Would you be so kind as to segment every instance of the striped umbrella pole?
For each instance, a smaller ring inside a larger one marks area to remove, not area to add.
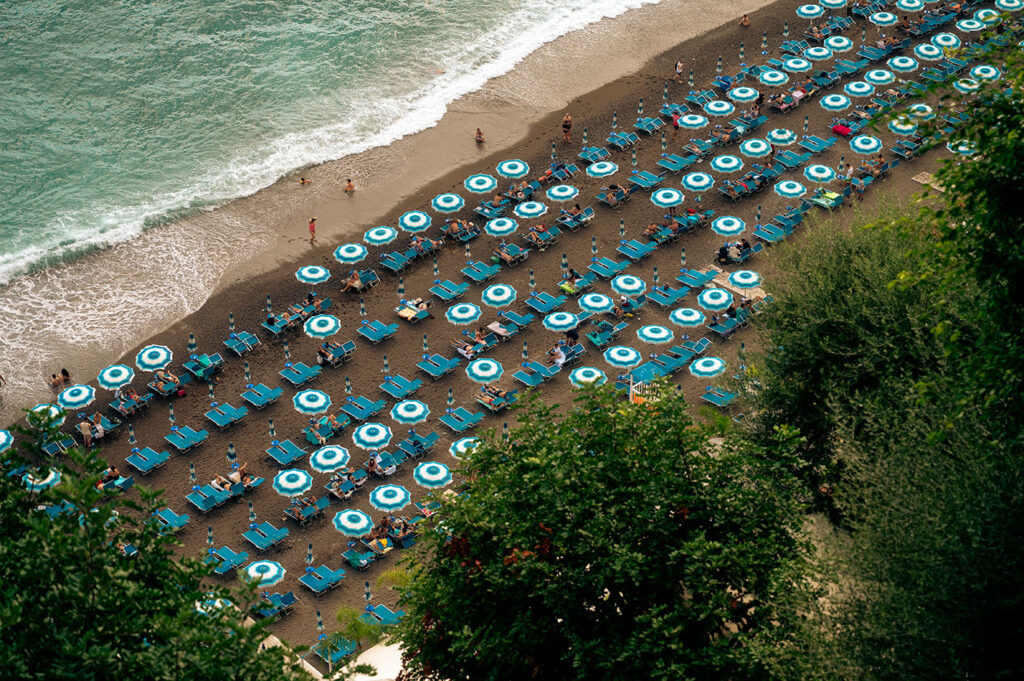
[[[688,86],[692,88],[694,84],[694,76],[693,71],[691,68],[689,71]]]
[[[784,38],[788,38],[789,34],[789,25],[787,20],[786,22],[784,22],[783,32],[782,34]]]
[[[529,286],[532,291],[536,288],[536,283],[533,269],[529,269]]]
[[[717,73],[721,73],[723,68],[722,65],[722,58],[720,55],[717,60],[716,71]]]
[[[762,51],[766,51],[767,50],[768,42],[767,31],[764,31],[762,36],[762,40],[761,47]]]
[[[841,155],[839,164],[842,168],[845,164],[845,156],[843,155]]]
[[[745,52],[744,43],[740,41],[739,46],[739,56],[740,60],[742,60],[746,57],[744,57]]]
[[[174,412],[173,403],[168,402],[168,412],[169,410],[168,416],[169,420],[172,425],[175,423],[175,416]]]
[[[370,583],[367,579],[364,584],[364,597],[368,604],[371,599]]]
[[[502,429],[502,433],[503,441],[507,443],[509,440],[509,430],[507,422],[503,422]]]
[[[737,356],[741,363],[745,361],[745,343],[741,341],[739,350]]]
[[[276,431],[273,418],[268,418],[268,431],[270,439],[276,438]]]
[[[598,251],[596,241],[596,237],[592,235],[592,239],[591,250],[593,255],[596,255]]]
[[[429,352],[428,347],[428,339],[427,334],[423,334],[422,340],[422,344],[423,352],[425,353]]]
[[[348,396],[353,394],[352,386],[350,378],[346,374],[345,379],[345,391]]]
[[[587,145],[588,141],[588,131],[587,127],[584,127],[583,130],[582,139],[582,143],[584,146]]]
[[[465,257],[467,260],[471,258],[471,251],[469,243],[467,243],[465,247]]]
[[[256,523],[257,517],[253,504],[250,499],[248,502],[248,513],[249,511],[248,518],[250,523]]]
[[[439,271],[438,262],[436,257],[434,257],[433,260],[433,273],[435,277],[439,275]]]
[[[283,348],[286,361],[290,361],[290,348],[287,339],[283,339]]]
[[[243,365],[246,383],[251,383],[252,380],[251,375],[251,369],[248,361],[246,360]]]
[[[551,159],[553,163],[556,160],[557,156],[556,147],[556,143],[552,140],[551,147]]]
[[[195,466],[194,462],[189,462],[189,479],[191,484],[194,485],[196,482],[196,475]]]
[[[213,531],[212,526],[211,524],[208,528],[207,542],[209,547],[213,548]]]
[[[405,293],[404,278],[400,277],[398,282],[397,293],[398,297],[400,298],[404,297]]]
[[[567,273],[568,269],[567,253],[563,252],[561,258],[560,268],[563,273]]]
[[[866,25],[862,26],[862,37],[861,39],[863,43],[866,39]]]
[[[192,353],[197,350],[197,343],[195,338],[194,333],[190,332],[187,346],[188,352]]]
[[[321,613],[319,609],[317,609],[316,611],[318,634],[318,638],[322,641],[325,637],[323,631],[324,627]]]
[[[685,247],[681,247],[681,263],[684,267],[686,264],[686,251]]]
[[[803,126],[803,131],[806,133],[808,130],[809,120],[809,116],[805,114]]]
[[[235,326],[235,320],[233,312],[229,312],[229,330],[230,332],[234,332],[236,327]]]
[[[367,314],[365,302],[364,298],[360,296],[360,307],[359,312],[360,316],[365,317]]]
[[[134,431],[133,423],[129,422],[128,427],[128,440],[130,445],[136,445],[137,443]]]
[[[643,98],[640,98],[637,111],[638,116],[642,116],[643,114],[644,106],[644,102]]]
[[[383,354],[383,367],[382,371],[387,375],[390,375],[389,361],[386,354]],[[423,351],[426,352],[426,350]]]
[[[653,267],[652,281],[655,286],[659,284],[659,277],[658,268],[655,264]]]
[[[637,156],[636,149],[634,146],[631,151],[631,162],[633,167],[635,168],[637,164]]]
[[[668,102],[669,92],[668,84],[667,80],[664,84],[663,89],[663,102]]]
[[[522,356],[523,360],[527,360],[529,355],[528,354],[528,343],[525,339],[523,342],[522,351]]]
[[[761,215],[762,211],[762,206],[759,204],[757,208],[755,219],[755,224],[760,224]]]
[[[309,542],[307,547],[306,562],[307,566],[312,566],[313,560],[313,547],[312,542]]]
[[[214,385],[212,382],[208,384],[208,391],[209,399],[211,402],[215,400]]]
[[[620,218],[619,231],[619,236],[621,237],[625,236],[624,218]]]
[[[616,129],[617,127],[617,111],[613,111],[612,124],[612,129]]]
[[[447,401],[447,405],[449,408],[453,407],[455,402],[454,397],[453,390],[450,386],[448,390]]]
[[[663,152],[667,150],[667,142],[666,133],[663,129],[661,132],[661,147]]]
[[[230,464],[234,465],[237,461],[237,455],[234,443],[229,443],[227,451],[227,459]]]

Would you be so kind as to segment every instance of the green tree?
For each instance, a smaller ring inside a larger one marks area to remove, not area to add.
[[[38,432],[22,431],[33,442],[7,454],[0,466],[0,666],[4,679],[221,679],[276,680],[309,678],[297,665],[293,651],[282,647],[261,647],[267,635],[262,627],[243,624],[246,609],[254,603],[254,589],[227,590],[208,581],[209,570],[198,560],[174,557],[175,538],[163,535],[148,518],[159,502],[158,494],[141,489],[138,502],[97,490],[96,483],[103,465],[92,456],[74,449],[65,463],[40,456],[39,444],[45,428]],[[22,484],[22,474],[38,460],[62,474],[59,486],[34,494]],[[52,518],[42,508],[67,502],[74,507]],[[120,546],[131,545],[138,549],[137,555],[127,557]],[[218,598],[232,602],[236,607],[215,607]]]
[[[798,483],[788,470],[792,441],[781,441],[770,457],[761,448],[709,439],[709,431],[693,426],[681,395],[666,390],[659,401],[642,406],[625,403],[609,389],[583,391],[567,414],[530,398],[508,443],[491,433],[466,461],[464,494],[447,500],[435,531],[425,531],[408,565],[411,577],[400,604],[408,612],[399,630],[412,679],[763,679],[773,665],[781,645],[793,646],[786,599],[804,588]]]

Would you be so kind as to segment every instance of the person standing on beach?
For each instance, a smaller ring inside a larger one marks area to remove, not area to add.
[[[675,81],[680,83],[682,82],[683,64],[682,59],[678,59],[675,65]]]
[[[681,115],[677,110],[672,116],[671,123],[673,130],[672,136],[670,141],[674,141],[680,129],[679,118],[680,120]]]
[[[310,217],[308,227],[310,235],[310,244],[316,243],[316,225],[317,217]]]
[[[570,143],[571,139],[572,119],[570,114],[566,113],[563,118],[561,124],[563,135],[563,142]]]
[[[748,15],[744,14],[738,25],[745,28],[750,26],[750,21],[748,17]]]

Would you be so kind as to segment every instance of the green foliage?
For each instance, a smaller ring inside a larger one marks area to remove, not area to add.
[[[210,571],[197,560],[175,558],[172,552],[175,540],[162,534],[147,518],[160,502],[157,494],[139,489],[139,503],[98,490],[95,485],[103,466],[91,455],[73,450],[67,463],[45,460],[43,466],[57,468],[62,475],[61,485],[41,493],[29,493],[21,483],[20,468],[42,460],[39,449],[44,431],[21,433],[34,440],[20,451],[9,452],[0,466],[0,668],[4,679],[187,679],[234,678],[278,680],[308,678],[296,666],[292,652],[283,647],[260,649],[266,634],[261,627],[243,625],[243,611],[255,601],[253,589],[231,591],[205,581]],[[64,502],[72,503],[75,509],[52,519],[37,507]],[[195,606],[216,599],[230,600],[236,607],[209,607],[202,615]],[[131,543],[139,553],[128,558],[119,546]]]
[[[337,615],[337,620],[341,626],[340,634],[350,640],[360,642],[364,648],[372,646],[381,640],[384,635],[384,629],[380,624],[366,621],[362,618],[363,612],[353,607],[346,607],[339,608]]]
[[[584,391],[567,415],[530,398],[508,443],[492,432],[467,461],[464,494],[447,501],[435,530],[424,532],[408,565],[412,577],[400,606],[408,613],[399,629],[413,679],[763,679],[775,662],[781,644],[793,644],[786,600],[803,589],[801,567],[804,548],[799,531],[798,484],[789,472],[793,442],[783,437],[770,455],[756,446],[709,442],[709,432],[692,425],[681,396],[666,390],[655,405],[625,404],[609,390]]]

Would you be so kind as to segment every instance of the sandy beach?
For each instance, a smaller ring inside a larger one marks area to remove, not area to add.
[[[120,356],[129,365],[141,345],[160,342],[174,349],[178,367],[191,331],[203,352],[222,351],[231,312],[238,328],[260,335],[264,344],[248,357],[254,380],[276,387],[285,361],[283,347],[260,330],[267,294],[276,310],[303,297],[310,287],[295,281],[298,266],[316,264],[330,268],[334,277],[316,291],[331,298],[343,327],[336,340],[356,339],[360,297],[340,293],[340,282],[348,268],[333,261],[332,250],[377,225],[394,225],[405,210],[427,209],[432,196],[451,190],[467,199],[466,218],[479,198],[463,190],[462,181],[474,172],[492,172],[498,161],[515,156],[531,164],[533,178],[546,168],[566,110],[574,119],[572,144],[555,144],[559,159],[575,158],[583,128],[598,145],[610,133],[613,110],[630,127],[641,97],[650,116],[661,106],[662,89],[678,57],[692,70],[696,89],[710,87],[721,54],[724,74],[738,71],[741,41],[749,64],[777,55],[784,21],[795,31],[805,23],[793,20],[796,1],[719,3],[667,0],[568,35],[544,47],[514,71],[457,102],[438,126],[358,157],[307,168],[254,195],[144,235],[138,242],[115,247],[52,273],[41,273],[12,284],[0,297],[21,295],[46,305],[45,290],[63,275],[63,301],[97,320],[104,305],[117,311],[100,323],[124,331],[114,344],[98,330],[94,341],[75,342],[71,336],[52,339],[27,315],[9,324],[0,347],[8,362],[43,336],[78,377],[90,377]],[[315,608],[331,614],[341,605],[362,606],[365,580],[370,581],[374,601],[394,605],[393,595],[374,587],[377,577],[401,558],[394,553],[362,573],[350,570],[343,586],[317,601],[298,583],[309,541],[317,561],[338,568],[346,539],[331,527],[330,517],[344,507],[359,508],[378,518],[366,500],[372,481],[345,506],[334,501],[326,518],[303,530],[281,517],[288,502],[268,485],[278,469],[262,459],[269,442],[266,419],[273,418],[278,436],[300,442],[307,418],[293,410],[288,386],[280,402],[223,433],[212,429],[210,440],[190,455],[176,456],[141,483],[165,490],[170,508],[193,516],[181,537],[184,552],[195,555],[205,548],[207,526],[212,526],[215,544],[248,550],[240,536],[249,521],[244,500],[201,516],[186,505],[189,460],[195,463],[200,481],[227,471],[227,443],[234,443],[240,460],[269,482],[251,497],[259,518],[292,530],[285,548],[268,554],[289,572],[273,591],[294,591],[301,599],[296,611],[269,629],[290,644],[307,645],[315,639]],[[434,317],[409,328],[395,316],[398,279],[376,267],[384,282],[364,296],[368,318],[402,324],[396,337],[376,347],[359,340],[353,362],[325,373],[311,385],[342,401],[346,376],[357,394],[380,400],[384,353],[393,372],[426,380],[416,397],[430,405],[431,419],[416,430],[440,432],[442,442],[423,460],[457,464],[446,451],[454,435],[438,422],[450,387],[458,404],[472,408],[478,387],[460,370],[434,383],[415,369],[425,333],[432,352],[452,355],[449,343],[463,330],[443,320],[445,306],[435,303]],[[596,205],[594,197],[607,182],[580,174],[573,180],[582,206],[594,204],[598,216],[581,232],[564,234],[557,245],[500,274],[494,281],[513,285],[520,297],[511,309],[522,312],[532,269],[539,291],[556,292],[563,252],[572,268],[585,269],[595,239],[599,255],[614,257],[622,222],[627,238],[639,238],[641,230],[663,213],[642,193],[615,210]],[[724,238],[703,227],[628,269],[650,283],[656,266],[662,283],[674,284],[684,247],[687,267],[708,268]],[[945,150],[912,161],[864,194],[865,207],[886,200],[904,201],[922,187],[910,177],[935,168]],[[742,218],[752,230],[756,212],[768,218],[792,203],[767,190],[734,205],[713,190],[702,197],[699,208]],[[512,389],[524,339],[538,361],[559,337],[536,323],[520,336],[488,353],[506,367],[500,386]],[[771,114],[763,132],[780,126],[802,133],[806,114],[809,132],[827,138],[832,116],[813,100],[786,114]],[[133,423],[140,446],[160,447],[169,428],[166,403],[159,401]],[[87,286],[89,267],[109,267],[117,261],[126,278],[139,277],[136,298]],[[173,404],[177,424],[206,428],[206,386],[194,386]],[[229,356],[215,396],[238,407],[245,382],[241,361]],[[176,240],[175,263],[190,262],[197,245],[217,263],[155,278],[151,273]],[[434,277],[429,257],[402,274],[406,297],[426,297]],[[436,258],[442,277],[458,281],[466,259],[462,246],[447,245]],[[667,324],[667,311],[646,308],[621,341],[646,353],[659,350],[635,340],[639,324]],[[712,348],[735,372],[741,343],[755,344],[755,330],[745,330]],[[640,142],[636,168],[653,170],[662,150],[658,134]],[[173,290],[179,303],[153,315],[145,304],[147,287]],[[291,358],[313,364],[317,342],[302,335],[290,335]],[[104,443],[103,456],[121,467],[129,448],[125,432]],[[570,384],[561,376],[541,389],[545,400],[565,404],[571,400]],[[856,157],[845,141],[812,161],[833,166]],[[682,372],[675,379],[693,404],[709,383]],[[413,481],[409,463],[387,481],[406,486],[417,500],[426,492]],[[497,240],[484,234],[470,244],[473,259],[486,260]],[[824,228],[837,228],[855,219],[856,209],[844,208]],[[615,373],[591,346],[582,364]],[[770,256],[762,253],[749,264],[770,282]],[[685,82],[669,84],[669,100],[680,102],[690,89]],[[318,245],[307,242],[306,219],[318,215]],[[614,153],[621,181],[631,164],[629,151]],[[405,245],[404,233],[392,246],[372,250],[365,266],[375,266],[378,253]],[[821,228],[827,214],[815,208],[804,229]],[[366,458],[347,434],[339,440],[360,463]],[[2,413],[9,421],[18,407],[9,388]],[[511,416],[487,416],[481,426],[498,428]],[[670,152],[704,131],[682,131]],[[476,126],[484,129],[488,142],[478,147],[471,136]],[[349,176],[359,187],[351,198],[340,191]],[[463,300],[479,303],[480,287],[472,286]],[[845,34],[859,43],[862,21]],[[27,360],[32,381],[45,370]],[[494,321],[497,311],[484,307],[483,323]],[[768,55],[761,56],[762,32],[768,31]],[[888,146],[896,138],[882,129],[876,132]],[[750,14],[750,28],[736,25],[743,13]],[[314,491],[321,490],[327,476],[316,474]],[[307,188],[296,183],[299,175],[314,180]],[[444,216],[432,213],[434,235]],[[402,433],[384,412],[377,418]],[[176,229],[173,241],[157,232]],[[784,177],[803,180],[798,169]],[[684,207],[697,205],[689,192]],[[607,282],[594,289],[609,294]],[[708,170],[705,161],[692,170]],[[671,175],[666,186],[679,186]]]

